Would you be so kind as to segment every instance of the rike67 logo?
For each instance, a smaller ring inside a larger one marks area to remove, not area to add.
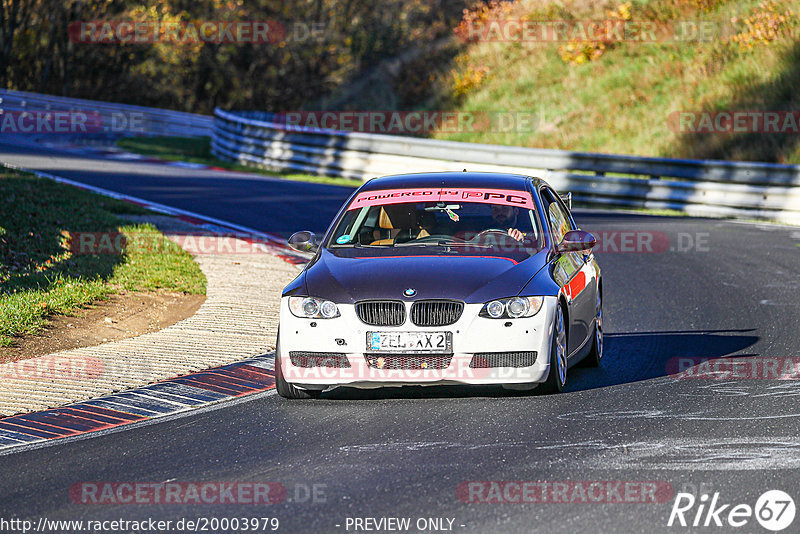
[[[720,499],[720,493],[716,492],[711,496],[703,493],[698,500],[693,494],[680,492],[676,495],[668,521],[666,526],[693,527],[714,527],[739,528],[749,524],[753,518],[765,529],[775,532],[782,531],[791,525],[794,521],[796,510],[795,504],[791,496],[780,490],[769,490],[757,498],[754,507],[744,503],[737,504],[723,503]]]

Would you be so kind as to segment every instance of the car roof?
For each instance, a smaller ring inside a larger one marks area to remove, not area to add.
[[[521,190],[527,190],[527,183],[532,180],[537,187],[541,183],[541,179],[518,174],[486,172],[430,172],[428,173],[411,173],[385,176],[371,179],[362,186],[362,191],[368,191],[390,189],[400,189],[412,187],[489,187],[498,189]]]

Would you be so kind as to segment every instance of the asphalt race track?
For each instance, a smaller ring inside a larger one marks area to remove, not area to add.
[[[566,393],[553,396],[511,393],[491,388],[397,388],[365,392],[339,389],[316,401],[286,401],[270,392],[151,423],[0,456],[0,517],[39,520],[245,518],[278,517],[281,532],[354,532],[348,518],[406,518],[451,518],[453,532],[723,532],[731,527],[666,527],[676,492],[719,494],[719,504],[754,506],[761,493],[778,488],[800,498],[800,373],[775,381],[768,372],[724,379],[673,377],[679,358],[739,357],[761,371],[768,361],[800,356],[800,228],[689,218],[674,218],[577,210],[580,226],[601,236],[602,248],[598,255],[605,282],[606,352],[601,369],[571,368]],[[299,229],[323,230],[350,190],[344,188],[276,180],[248,174],[193,170],[146,163],[112,161],[41,148],[0,142],[0,159],[282,236]],[[73,485],[88,482],[280,482],[287,490],[285,501],[265,506],[219,504],[77,505],[68,492]],[[659,503],[645,502],[470,503],[462,491],[468,481],[565,481],[654,482],[672,489]],[[622,252],[626,232],[650,232],[662,246]],[[766,532],[752,516],[741,532]],[[694,521],[697,505],[685,517]],[[798,530],[799,517],[786,532]]]
[[[19,137],[12,142],[5,142],[0,136],[0,153],[3,161],[38,170],[132,196],[221,219],[255,229],[269,228],[273,234],[287,236],[297,230],[297,222],[302,220],[313,231],[324,231],[337,211],[353,190],[345,187],[321,187],[317,184],[273,179],[263,175],[210,170],[204,171],[158,164],[110,159],[43,147]]]

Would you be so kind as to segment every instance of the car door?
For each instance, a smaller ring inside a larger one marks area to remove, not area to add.
[[[599,289],[599,273],[593,252],[590,248],[589,250],[574,253],[580,258],[581,264],[579,278],[573,281],[574,285],[570,289],[573,296],[577,302],[576,306],[581,323],[580,328],[585,329],[588,342],[592,339],[593,329],[593,322],[596,315],[597,293]],[[568,215],[573,229],[580,229],[575,222],[571,213],[559,196],[557,196],[559,203]],[[575,292],[579,293],[576,299]]]
[[[553,260],[553,276],[557,283],[562,287],[567,298],[569,319],[568,351],[571,355],[586,343],[590,335],[595,305],[596,275],[590,256],[592,251],[558,253]],[[567,232],[578,229],[569,211],[558,196],[552,189],[544,187],[541,195],[554,246],[561,242]]]

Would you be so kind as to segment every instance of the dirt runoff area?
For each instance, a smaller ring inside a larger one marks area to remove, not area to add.
[[[133,337],[160,330],[192,316],[205,301],[206,296],[167,292],[122,292],[85,308],[76,310],[75,316],[52,316],[40,334],[17,338],[13,346],[0,348],[0,363],[11,362],[71,349],[86,347]]]

